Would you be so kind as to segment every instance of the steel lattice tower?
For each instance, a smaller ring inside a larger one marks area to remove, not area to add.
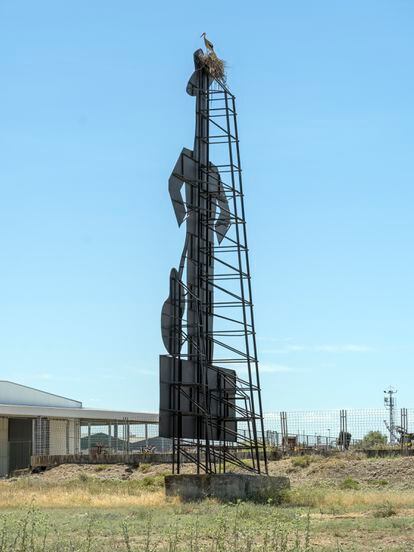
[[[225,472],[230,463],[256,473],[267,473],[267,465],[253,307],[235,97],[221,79],[213,78],[208,62],[210,57],[199,50],[194,53],[195,70],[187,86],[187,93],[196,99],[194,150],[183,148],[169,180],[169,191],[178,224],[186,226],[186,237],[178,269],[172,268],[170,275],[170,292],[162,310],[162,337],[169,354],[160,356],[160,436],[173,438],[173,471],[179,473],[183,457],[195,463],[199,471],[210,473]],[[242,460],[246,455],[252,460],[249,464]]]

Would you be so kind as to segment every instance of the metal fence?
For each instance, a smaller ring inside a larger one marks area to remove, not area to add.
[[[104,421],[90,421],[75,419],[39,418],[33,419],[33,455],[63,455],[86,454],[124,454],[144,452],[168,452],[171,448],[169,441],[158,436],[158,424],[148,423],[139,423],[125,419],[117,421],[112,420]]]
[[[399,427],[404,433],[414,432],[414,409],[403,408],[394,410],[391,416],[389,409],[380,408],[378,409],[353,409],[281,412],[269,413],[265,415],[265,429],[269,444],[278,447],[286,447],[289,442],[291,449],[295,442],[297,446],[320,447],[338,447],[341,443],[340,432],[350,434],[350,445],[357,445],[371,432],[377,432],[381,434],[387,444],[394,445],[399,442],[401,433],[397,432]]]
[[[341,433],[349,435],[349,446],[358,446],[368,433],[374,431],[384,436],[384,444],[395,445],[401,442],[398,426],[406,433],[412,432],[414,449],[414,409],[395,409],[391,418],[389,410],[385,408],[380,409],[295,411],[267,413],[264,417],[265,437],[268,445],[285,451],[303,449],[319,450],[337,448],[347,448],[340,438]],[[131,454],[143,452],[167,453],[171,451],[172,441],[158,436],[158,423],[138,423],[125,419],[117,421],[97,421],[38,418],[33,421],[33,454],[42,455],[89,454]],[[239,432],[244,430],[240,423]]]
[[[96,449],[106,451],[111,454],[123,454],[145,452],[169,452],[172,446],[170,440],[158,436],[158,424],[142,423],[139,424],[130,422],[126,419],[121,421],[108,423],[96,422],[81,422],[80,429],[80,453],[88,453]]]

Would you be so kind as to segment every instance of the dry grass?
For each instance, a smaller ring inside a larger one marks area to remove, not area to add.
[[[217,56],[214,52],[210,52],[209,54],[204,54],[202,58],[202,62],[207,69],[212,78],[224,82],[222,83],[226,83],[225,62],[219,58]]]
[[[64,508],[103,508],[160,507],[166,503],[164,489],[159,485],[159,481],[155,479],[154,484],[143,484],[137,481],[127,482],[121,481],[117,482],[99,481],[82,478],[62,484],[50,484],[37,481],[23,480],[11,483],[7,482],[0,482],[0,509],[21,508],[33,502],[38,507],[43,509]]]
[[[286,502],[280,507],[247,503],[228,505],[212,501],[182,504],[177,500],[165,499],[163,485],[164,466],[145,466],[133,471],[126,472],[124,467],[101,469],[94,467],[61,467],[49,471],[40,476],[23,477],[13,481],[0,481],[0,518],[8,522],[11,544],[17,530],[21,532],[21,517],[33,505],[53,529],[49,537],[51,546],[47,551],[87,550],[91,552],[109,550],[141,550],[185,552],[199,550],[234,552],[274,550],[336,552],[340,551],[371,552],[375,550],[398,552],[414,550],[414,494],[412,488],[401,488],[397,480],[398,474],[394,469],[400,469],[400,477],[406,477],[407,462],[386,461],[369,463],[352,458],[345,467],[346,460],[313,460],[295,468],[296,479],[286,497]],[[351,475],[358,478],[358,488],[341,488],[341,483]],[[275,533],[283,540],[271,548],[263,545]],[[289,460],[277,464],[280,469],[290,469],[293,463]],[[298,530],[303,544],[296,548],[295,539]],[[61,548],[53,548],[56,539],[63,543]],[[151,543],[145,548],[146,535],[150,535]],[[234,528],[237,528],[237,545],[234,541]],[[20,546],[6,550],[27,550]],[[93,534],[93,544],[89,543],[89,533]],[[130,539],[130,548],[127,548],[126,538]],[[284,535],[289,536],[289,545],[284,539]],[[337,477],[334,481],[331,474],[337,472]],[[197,537],[199,549],[194,543]],[[328,479],[321,478],[328,473]]]
[[[47,509],[60,508],[100,508],[161,507],[172,504],[171,500],[166,500],[161,477],[146,478],[140,481],[101,481],[91,478],[80,477],[74,480],[60,484],[27,479],[23,479],[12,483],[0,482],[0,509],[20,508],[34,502],[38,507]],[[371,489],[358,490],[304,486],[294,488],[286,494],[286,507],[315,508],[324,511],[355,512],[380,508],[385,504],[397,510],[414,508],[414,494],[410,491],[398,491],[387,489]]]
[[[301,489],[295,489],[289,492],[286,498],[288,503],[293,506],[314,508],[318,508],[322,510],[357,511],[381,507],[385,504],[389,504],[394,509],[400,510],[414,507],[414,494],[410,491],[401,492],[380,490],[363,490],[363,491],[311,488],[303,488]]]
[[[125,508],[141,506],[146,507],[159,507],[166,504],[165,495],[163,491],[151,492],[145,492],[138,495],[134,495],[107,493],[103,493],[99,495],[93,495],[87,491],[77,490],[70,490],[48,489],[43,491],[38,491],[26,492],[22,491],[3,493],[0,494],[0,509],[21,508],[33,502],[38,507],[43,509],[64,508],[76,508],[80,507],[91,508]]]

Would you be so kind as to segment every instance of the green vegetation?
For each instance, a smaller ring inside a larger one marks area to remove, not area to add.
[[[370,431],[365,435],[360,444],[360,447],[364,449],[380,448],[387,445],[387,437],[378,431]]]
[[[385,518],[393,516],[395,516],[397,513],[396,509],[389,503],[391,502],[386,501],[383,505],[379,506],[374,512],[374,517],[381,518]]]
[[[375,479],[368,482],[368,484],[369,484],[376,487],[384,487],[388,485],[390,483],[386,480],[382,479]]]
[[[302,455],[304,456],[299,456],[292,458],[291,462],[294,467],[298,467],[303,468],[307,467],[312,463],[314,459],[309,455]]]
[[[108,470],[110,467],[110,465],[100,464],[101,465],[96,465],[94,469],[95,469],[96,472],[100,472]]]
[[[152,509],[129,512],[106,511],[97,513],[79,513],[62,516],[62,512],[45,513],[33,507],[26,510],[1,515],[0,551],[33,552],[98,552],[113,550],[152,552],[187,552],[191,551],[232,552],[274,551],[285,552],[311,552],[309,513],[301,523],[280,515],[275,507],[262,507],[259,512],[253,505],[239,504],[230,507],[208,502],[196,505],[181,505],[156,511]]]
[[[342,490],[357,490],[361,487],[360,486],[359,482],[350,477],[348,477],[342,481],[339,486]]]
[[[406,552],[414,550],[414,487],[408,474],[414,473],[414,458],[369,459],[347,454],[332,458],[311,457],[312,471],[296,466],[291,476],[292,490],[285,492],[281,505],[244,503],[224,504],[211,500],[195,503],[180,503],[177,499],[165,499],[162,476],[169,470],[167,466],[142,465],[133,470],[127,465],[102,469],[96,467],[62,466],[38,475],[0,482],[0,552],[339,552],[371,552],[378,549],[387,552]],[[271,464],[271,471],[292,469],[292,458]]]
[[[282,507],[242,503],[225,505],[209,500],[199,503],[182,503],[162,499],[156,504],[149,502],[133,507],[54,508],[45,510],[32,505],[23,509],[9,509],[0,514],[0,552],[105,552],[109,551],[144,552],[333,552],[339,551],[370,552],[375,549],[391,552],[404,552],[413,549],[400,543],[413,543],[413,522],[409,515],[402,515],[393,500],[382,502],[381,491],[376,491],[376,503],[370,498],[368,503],[356,502],[354,492],[319,488],[314,491],[304,488],[288,495],[289,502]],[[381,547],[384,539],[390,542],[388,547]],[[364,493],[355,493],[362,499]],[[364,512],[363,516],[357,516],[357,512]]]

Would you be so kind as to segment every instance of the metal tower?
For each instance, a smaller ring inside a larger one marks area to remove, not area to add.
[[[390,386],[388,390],[384,390],[384,405],[389,411],[389,424],[388,428],[390,437],[390,444],[393,445],[396,443],[397,439],[395,435],[396,424],[395,423],[395,416],[396,400],[394,395],[398,392]]]
[[[185,223],[186,231],[185,241],[178,269],[172,268],[170,275],[170,292],[162,310],[161,321],[163,341],[169,355],[160,355],[160,436],[173,439],[173,472],[179,473],[183,458],[196,463],[198,472],[214,473],[225,472],[231,464],[255,473],[267,473],[267,466],[253,308],[235,98],[224,83],[212,70],[211,62],[217,60],[214,53],[204,54],[201,49],[194,53],[195,69],[187,85],[187,93],[196,99],[194,149],[183,148],[169,180],[169,192],[179,227]]]

